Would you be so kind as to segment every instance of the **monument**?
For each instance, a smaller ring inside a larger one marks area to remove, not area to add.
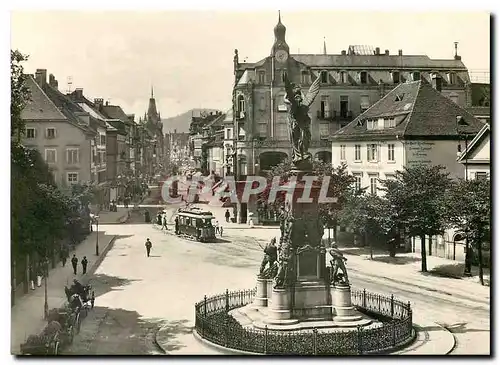
[[[335,247],[331,248],[333,273],[328,273],[326,266],[326,246],[322,243],[323,227],[319,214],[319,196],[321,181],[316,181],[307,187],[304,177],[312,175],[312,156],[309,151],[311,138],[309,109],[320,91],[320,76],[313,82],[306,95],[302,94],[300,87],[294,84],[285,75],[285,87],[286,91],[285,102],[288,106],[288,114],[289,132],[292,150],[292,160],[294,168],[291,173],[297,178],[293,196],[287,202],[281,216],[277,264],[264,271],[262,266],[257,279],[257,293],[253,305],[242,309],[253,321],[255,328],[267,328],[275,330],[286,330],[319,327],[357,326],[369,324],[371,321],[357,312],[351,303],[351,290],[342,253]],[[263,263],[270,260],[265,256]],[[308,202],[302,200],[310,198]]]

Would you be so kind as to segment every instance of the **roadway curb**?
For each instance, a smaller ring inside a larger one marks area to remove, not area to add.
[[[154,341],[155,345],[159,348],[161,352],[163,352],[164,355],[170,355],[166,350],[160,343],[158,337],[162,335],[160,333],[165,326],[161,326],[156,332],[154,336]]]
[[[393,355],[403,355],[407,356],[414,355],[432,355],[445,356],[450,354],[456,348],[456,338],[448,329],[435,322],[429,322],[425,323],[412,323],[416,331],[416,335],[413,342],[407,347],[395,352],[391,353]],[[439,328],[440,330],[425,331],[424,328],[430,326]],[[436,335],[436,333],[440,333],[443,335]]]
[[[238,350],[228,348],[218,345],[207,340],[202,338],[197,332],[194,328],[192,332],[196,340],[197,340],[204,345],[220,352],[220,355],[238,355],[261,356],[265,356],[265,354],[249,352]]]
[[[109,241],[108,243],[101,252],[101,253],[90,269],[86,275],[93,275],[104,259],[113,246],[115,241],[118,235],[114,235]]]

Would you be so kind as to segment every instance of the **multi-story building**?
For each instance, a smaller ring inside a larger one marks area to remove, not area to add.
[[[302,86],[304,94],[315,79],[320,76],[321,89],[311,108],[311,119],[312,144],[310,149],[314,156],[327,161],[331,160],[329,136],[358,116],[400,83],[424,79],[430,82],[433,75],[440,75],[442,82],[441,92],[462,107],[470,104],[470,97],[467,86],[470,81],[467,69],[457,54],[450,60],[436,60],[424,55],[404,55],[402,49],[396,54],[391,54],[387,49],[384,53],[378,48],[351,46],[340,54],[326,54],[326,45],[324,54],[290,54],[290,48],[285,39],[286,29],[280,19],[274,30],[275,40],[269,56],[255,63],[239,62],[237,49],[234,58],[235,85],[233,95],[233,106],[238,136],[246,135],[239,144],[242,149],[242,158],[250,161],[246,165],[251,167],[258,163],[263,171],[290,155],[289,139],[287,121],[287,110],[284,104],[284,79],[285,73],[291,81]],[[241,171],[243,175],[252,172]]]
[[[39,150],[53,173],[56,183],[62,187],[68,187],[72,184],[79,183],[91,183],[95,178],[93,172],[97,166],[91,161],[92,149],[92,143],[96,138],[97,130],[101,125],[87,113],[58,90],[58,82],[52,74],[47,83],[47,69],[37,69],[35,76],[28,77],[27,84],[31,92],[31,100],[23,111],[21,116],[26,123],[26,131],[23,143],[28,147],[35,148]]]
[[[489,178],[490,174],[490,124],[485,124],[475,137],[467,144],[467,148],[459,155],[458,162],[464,166],[465,170],[464,178],[469,180],[474,179]]]
[[[190,152],[193,162],[194,168],[207,174],[209,173],[208,156],[205,144],[209,141],[213,128],[206,128],[209,124],[219,118],[223,114],[218,111],[214,112],[212,111],[201,113],[200,116],[192,116],[192,120],[190,125],[189,140]]]
[[[355,176],[357,188],[367,188],[370,193],[379,195],[379,179],[392,179],[398,170],[420,164],[445,166],[451,177],[460,178],[464,177],[464,165],[457,162],[457,153],[464,150],[468,139],[472,139],[486,124],[475,117],[445,96],[439,91],[440,79],[436,78],[433,87],[424,80],[400,84],[364,113],[332,136],[332,147],[333,165],[346,164],[349,172]],[[442,237],[434,236],[426,243],[428,253],[454,259],[462,259],[457,252],[457,239],[448,232]],[[420,247],[416,239],[413,245],[415,252],[420,252]]]
[[[165,156],[165,160],[166,166],[175,166],[178,168],[187,168],[187,163],[189,159],[189,133],[181,132],[179,134],[175,128],[174,132],[170,132],[165,134],[164,140]]]

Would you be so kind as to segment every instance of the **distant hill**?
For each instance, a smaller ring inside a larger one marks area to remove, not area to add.
[[[177,129],[177,133],[185,132],[189,132],[189,128],[191,121],[192,116],[199,117],[201,112],[214,112],[218,110],[214,109],[205,109],[195,108],[176,116],[164,119],[162,117],[163,129],[163,133],[173,132]]]

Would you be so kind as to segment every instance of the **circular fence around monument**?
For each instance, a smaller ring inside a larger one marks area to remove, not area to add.
[[[198,335],[209,342],[230,349],[258,354],[277,355],[354,355],[387,353],[409,344],[414,339],[415,335],[412,324],[412,311],[410,304],[397,300],[392,296],[384,296],[363,291],[351,291],[352,303],[357,310],[381,321],[382,326],[374,328],[364,329],[360,326],[356,329],[332,332],[320,332],[316,329],[307,332],[275,331],[243,328],[228,312],[251,303],[255,299],[256,289],[239,291],[230,292],[210,297],[205,296],[204,300],[195,304],[195,329]]]

